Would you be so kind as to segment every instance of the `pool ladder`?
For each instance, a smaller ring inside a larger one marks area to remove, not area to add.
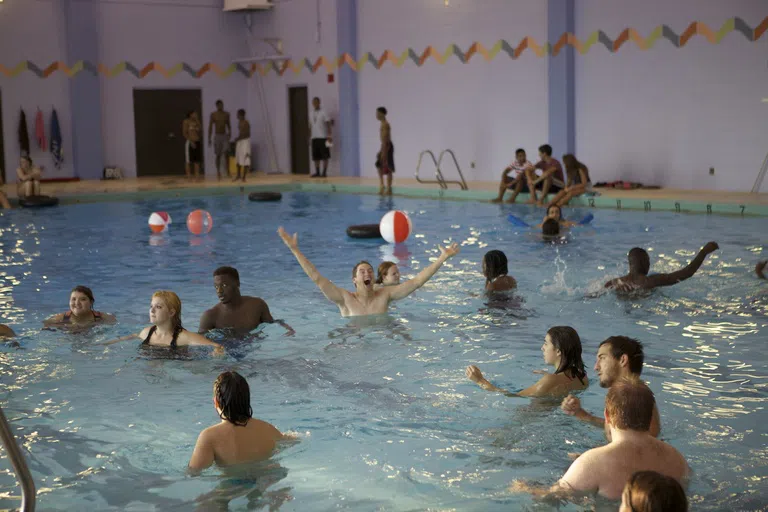
[[[0,408],[0,436],[6,451],[21,485],[22,494],[20,512],[34,512],[35,508],[36,494],[35,484],[22,453],[21,452],[1,407]]]
[[[425,150],[420,153],[417,165],[415,176],[417,182],[426,184],[435,183],[439,185],[443,189],[447,189],[449,184],[457,184],[463,190],[469,190],[458,162],[454,153],[451,149],[444,149],[437,159],[431,150]],[[447,153],[452,159],[455,167],[458,172],[461,181],[449,181],[445,179],[441,170],[442,161]],[[425,155],[430,157],[435,167],[435,172],[436,180],[422,180],[419,175],[422,162]]]
[[[759,193],[763,181],[768,170],[768,154],[766,154],[763,164],[751,191],[753,193]]]

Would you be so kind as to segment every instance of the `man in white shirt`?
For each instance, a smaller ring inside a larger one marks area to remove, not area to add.
[[[321,109],[321,103],[319,97],[314,97],[312,101],[313,110],[310,114],[311,146],[312,156],[315,166],[315,173],[310,177],[326,177],[327,173],[328,161],[330,157],[331,129],[331,123],[325,111]],[[323,163],[321,175],[320,165],[321,161]]]
[[[523,191],[528,192],[525,172],[526,168],[532,167],[532,165],[527,159],[525,150],[521,148],[516,150],[516,159],[508,166],[504,169],[499,186],[499,192],[497,197],[491,201],[495,203],[500,203],[503,199],[504,194],[508,190],[512,190],[513,194],[507,201],[507,203],[514,203],[519,193]],[[509,176],[510,172],[514,172],[514,177]]]

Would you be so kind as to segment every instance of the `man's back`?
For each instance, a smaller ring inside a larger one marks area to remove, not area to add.
[[[220,466],[229,466],[262,460],[269,458],[272,454],[278,441],[284,437],[275,427],[268,423],[260,420],[251,418],[245,426],[237,426],[229,422],[224,422],[208,428],[201,434],[210,442],[213,449],[216,464]]]

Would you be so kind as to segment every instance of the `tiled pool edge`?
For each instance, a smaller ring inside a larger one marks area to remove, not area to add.
[[[293,191],[330,192],[376,195],[378,191],[378,186],[324,183],[287,183],[267,185],[251,184],[212,188],[186,188],[138,191],[133,192],[76,194],[59,196],[61,205],[101,202],[132,201],[139,199],[149,199],[212,196],[240,194],[246,195],[251,192],[266,191],[289,192]],[[630,198],[621,198],[601,196],[576,198],[571,202],[571,206],[621,210],[666,211],[684,213],[732,215],[768,216],[768,205],[685,201],[677,201],[668,199]],[[474,190],[414,188],[396,187],[396,196],[415,198],[473,201],[488,201],[490,193],[486,190]],[[524,193],[521,200],[527,198]]]

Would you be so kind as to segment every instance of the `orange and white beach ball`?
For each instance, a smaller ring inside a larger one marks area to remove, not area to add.
[[[408,238],[412,230],[412,224],[410,219],[404,212],[395,210],[389,212],[383,216],[380,222],[380,233],[385,240],[390,243],[402,243]]]
[[[187,218],[187,226],[190,232],[196,235],[200,235],[209,233],[213,226],[213,219],[208,211],[198,209],[191,212]]]
[[[150,216],[148,222],[150,228],[153,233],[160,233],[166,230],[168,225],[172,223],[170,215],[166,212],[153,212]]]

